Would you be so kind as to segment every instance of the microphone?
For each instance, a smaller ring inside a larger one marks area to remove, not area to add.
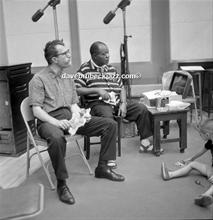
[[[44,14],[43,10],[39,9],[40,10],[37,10],[35,14],[32,16],[32,20],[33,22],[37,22],[43,15]]]
[[[35,14],[32,16],[32,20],[33,22],[37,22],[44,14],[44,12],[49,5],[53,7],[53,9],[55,8],[57,4],[60,4],[60,0],[50,0],[46,6],[42,9],[37,10]]]
[[[114,18],[116,14],[115,14],[116,12],[119,8],[123,10],[126,6],[130,5],[130,2],[133,0],[122,0],[115,9],[111,11],[104,17],[103,21],[106,25],[107,24]]]
[[[107,24],[114,18],[116,14],[115,13],[118,8],[118,6],[115,10],[111,11],[104,17],[103,21],[106,25]]]
[[[123,9],[127,6],[131,4],[129,3],[133,0],[122,0],[118,5],[117,7],[121,9]]]

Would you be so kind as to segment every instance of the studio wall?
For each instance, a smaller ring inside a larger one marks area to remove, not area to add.
[[[213,58],[213,0],[170,0],[170,35],[171,43],[170,41],[171,49],[171,60],[191,60],[200,59]]]
[[[5,25],[4,31],[6,36],[6,44],[8,57],[7,61],[9,65],[20,63],[31,62],[34,67],[38,66],[42,66],[47,65],[43,57],[43,51],[44,45],[47,41],[55,39],[55,31],[54,26],[53,11],[52,7],[48,7],[45,11],[43,16],[37,22],[33,22],[31,18],[34,13],[39,9],[44,8],[48,1],[40,0],[2,0],[2,4],[3,8]],[[64,0],[60,2],[60,7],[56,6],[58,24],[60,36],[59,37],[64,39],[64,40],[70,47],[70,36],[69,13],[68,0]]]
[[[122,10],[120,8],[116,11],[116,15],[109,24],[104,24],[103,19],[109,11],[115,9],[120,1],[116,0],[101,0],[77,0],[78,15],[79,25],[80,45],[81,57],[82,63],[88,60],[90,56],[89,53],[89,48],[92,43],[97,40],[105,42],[109,46],[110,50],[111,62],[116,63],[120,62],[120,45],[123,41],[124,33],[124,29],[123,25],[124,23]],[[150,61],[151,57],[151,17],[150,0],[132,0],[130,5],[126,7],[126,34],[132,36],[128,39],[129,57],[129,62],[135,62]]]
[[[178,60],[205,59],[213,59],[213,0],[132,0],[130,5],[126,10],[127,35],[133,35],[128,40],[129,55],[130,67],[131,73],[141,73],[143,77],[139,80],[132,82],[136,84],[153,83],[160,82],[161,76],[163,72],[176,67],[174,63]],[[57,6],[57,15],[60,38],[63,38],[68,47],[72,48],[72,70],[75,71],[81,63],[89,59],[89,47],[93,41],[98,40],[106,42],[110,49],[111,61],[116,67],[120,68],[120,45],[123,41],[123,25],[122,10],[117,10],[116,15],[109,24],[103,24],[103,17],[111,10],[115,9],[120,0],[61,0],[61,4]],[[46,42],[55,38],[54,28],[53,11],[51,7],[48,7],[41,19],[35,23],[31,19],[32,15],[39,9],[42,9],[48,2],[48,0],[0,0],[0,65],[11,65],[19,63],[32,62],[32,68],[36,70],[46,65],[43,55],[43,47]]]

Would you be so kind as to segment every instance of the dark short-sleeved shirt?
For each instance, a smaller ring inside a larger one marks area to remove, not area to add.
[[[205,144],[204,146],[205,148],[206,149],[211,151],[212,159],[212,168],[213,166],[213,145],[212,140],[208,140]]]
[[[204,144],[205,149],[210,150],[212,153],[213,151],[213,145],[212,140],[208,140],[205,144],[205,146]]]
[[[81,66],[77,72],[75,79],[76,87],[79,88],[83,87],[90,88],[100,88],[105,90],[108,92],[114,92],[118,95],[119,95],[123,86],[122,80],[120,75],[114,67],[110,65],[105,65],[102,67],[95,66],[93,62],[91,60],[87,62],[81,65]],[[96,94],[90,94],[85,96],[86,99],[92,101],[98,100],[99,98],[100,97]]]
[[[29,84],[29,97],[30,105],[33,106],[40,106],[44,111],[49,112],[53,111],[62,107],[66,107],[70,108],[71,105],[79,102],[74,81],[72,75],[67,73],[65,74],[63,73],[59,76],[54,73],[49,67],[45,67],[41,72],[35,74]],[[67,77],[62,77],[65,75]]]

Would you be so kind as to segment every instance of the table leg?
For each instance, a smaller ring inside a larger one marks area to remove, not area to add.
[[[169,136],[170,130],[170,126],[169,128],[170,124],[169,126],[170,122],[171,121],[164,121],[163,124],[163,138],[167,138],[168,134]]]
[[[212,80],[212,76],[211,78],[212,74],[211,75],[209,71],[207,74],[208,84],[209,91],[208,96],[208,107],[207,105],[208,111],[207,109],[208,113],[208,119],[210,116],[212,108],[211,105],[213,97],[212,98],[213,94],[212,85],[211,86]]]
[[[153,140],[153,151],[156,156],[160,156],[160,121],[159,121],[154,118],[154,125]]]
[[[200,116],[201,122],[202,120],[202,90],[201,79],[201,75],[200,71],[198,76],[199,88],[199,106],[200,112],[199,110]]]
[[[187,115],[185,112],[181,117],[181,118],[182,119],[178,120],[179,126],[179,134],[180,138],[179,142],[180,152],[183,153],[184,153],[184,151],[187,146]]]

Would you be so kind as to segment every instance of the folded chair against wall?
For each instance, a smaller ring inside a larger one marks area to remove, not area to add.
[[[182,71],[176,70],[174,71],[169,71],[164,73],[162,77],[162,86],[164,90],[168,90],[175,91],[178,93],[176,94],[182,95],[182,101],[190,103],[194,105],[195,113],[195,119],[197,124],[199,121],[198,117],[197,102],[197,98],[195,94],[193,79],[191,75],[191,74],[186,71]],[[191,114],[191,122],[192,120],[192,106],[190,106]],[[202,112],[199,113],[202,114]]]
[[[32,156],[37,155],[43,169],[48,180],[52,190],[56,189],[51,179],[51,177],[48,168],[43,159],[41,153],[47,151],[48,147],[46,140],[39,137],[36,131],[36,122],[31,108],[29,105],[29,100],[27,96],[22,102],[20,108],[23,119],[27,129],[27,158],[26,177],[30,176],[29,175],[30,163]],[[76,142],[76,145],[79,151],[79,154],[83,160],[88,169],[90,174],[91,174],[92,176],[93,172],[85,156],[83,151],[80,146],[78,142],[78,140],[83,138],[83,136],[79,135],[73,135],[75,136],[67,135],[66,136],[67,144],[74,141]],[[31,145],[35,149],[35,153],[34,154],[30,154],[30,147]]]

